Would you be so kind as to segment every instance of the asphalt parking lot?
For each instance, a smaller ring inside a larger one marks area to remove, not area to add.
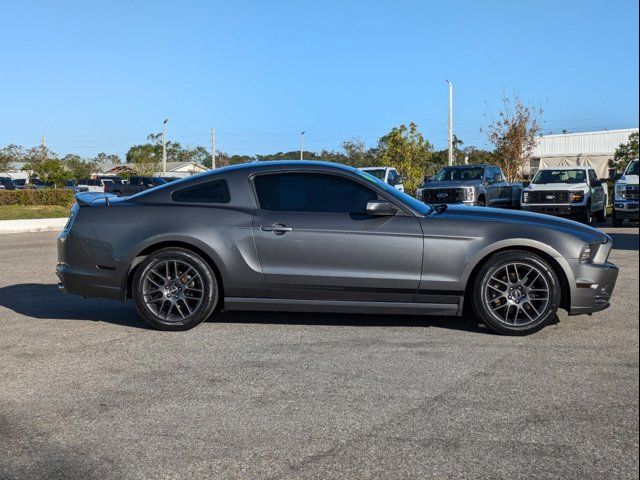
[[[605,229],[616,241],[611,259],[622,268],[610,309],[591,316],[569,317],[562,313],[558,322],[527,338],[494,336],[470,318],[458,319],[311,314],[225,313],[191,331],[167,334],[146,329],[131,305],[62,295],[56,290],[54,233],[0,235],[0,478],[100,478],[563,478],[638,478],[638,228],[617,229]]]

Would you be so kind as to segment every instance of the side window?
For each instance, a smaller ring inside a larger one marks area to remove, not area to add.
[[[588,173],[589,177],[589,182],[591,186],[593,186],[597,184],[598,180],[597,173],[596,175],[595,171],[590,169]]]
[[[202,203],[227,203],[230,201],[230,197],[227,182],[224,180],[216,180],[177,190],[172,193],[173,200],[177,202]]]
[[[394,186],[395,186],[397,177],[397,174],[395,170],[389,170],[388,177],[388,184]]]
[[[254,182],[260,206],[263,210],[299,212],[348,213],[364,213],[368,201],[378,199],[377,194],[369,188],[351,180],[338,176],[328,174],[306,173],[283,173],[281,174],[266,174],[255,177]]]
[[[492,167],[487,167],[486,169],[485,167],[484,179],[489,183],[493,183],[494,172],[494,168]]]

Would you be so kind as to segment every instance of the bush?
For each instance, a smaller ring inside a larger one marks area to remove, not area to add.
[[[34,190],[27,189],[23,190],[0,190],[0,205],[20,205],[24,206],[41,205],[56,205],[68,207],[71,206],[75,199],[72,191],[67,189],[46,189]]]

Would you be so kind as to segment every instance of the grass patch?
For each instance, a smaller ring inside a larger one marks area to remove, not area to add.
[[[70,207],[57,205],[32,205],[28,206],[20,205],[0,205],[0,220],[36,219],[45,218],[57,218],[68,217],[70,211]]]

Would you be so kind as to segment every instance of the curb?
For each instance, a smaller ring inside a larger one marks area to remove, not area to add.
[[[63,218],[30,219],[16,220],[4,220],[0,221],[0,234],[11,233],[27,233],[36,232],[61,231],[69,218]]]

